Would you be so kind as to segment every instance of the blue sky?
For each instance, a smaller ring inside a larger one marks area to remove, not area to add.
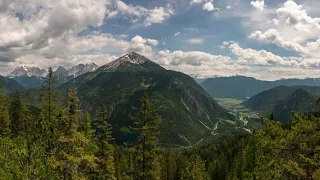
[[[18,66],[37,66],[42,68],[55,67],[62,65],[68,68],[80,63],[94,63],[102,65],[107,63],[130,51],[136,51],[165,67],[165,68],[206,77],[217,76],[245,75],[268,80],[288,78],[319,77],[320,57],[320,12],[317,7],[320,7],[320,1],[316,0],[173,0],[90,0],[86,1],[70,0],[39,0],[30,2],[26,0],[3,0],[0,4],[0,72],[3,76]]]

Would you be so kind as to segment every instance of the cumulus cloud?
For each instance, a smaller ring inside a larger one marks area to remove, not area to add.
[[[153,39],[145,39],[142,37],[138,35],[131,39],[130,46],[124,51],[127,52],[135,52],[140,53],[148,57],[151,57],[152,55],[152,47],[146,44],[148,43],[152,45],[158,45],[158,41]]]
[[[165,51],[159,51],[156,56],[156,58],[161,63],[159,64],[168,65],[174,65],[187,64],[195,66],[199,66],[200,65],[204,62],[208,62],[218,64],[223,64],[228,62],[232,59],[231,58],[226,56],[218,56],[198,51],[185,52],[181,51],[177,51],[171,52],[167,50]]]
[[[255,22],[255,24],[251,24],[254,28],[256,23],[258,25],[259,31],[263,31],[264,28],[266,32],[269,29],[273,29],[277,30],[284,39],[284,40],[299,43],[304,43],[309,40],[315,39],[320,37],[320,17],[314,17],[310,16],[304,6],[298,4],[291,0],[289,0],[283,4],[283,6],[277,9],[270,9],[264,13],[260,13],[263,19],[260,18],[260,22]]]
[[[139,9],[138,10],[120,1],[102,0],[88,1],[67,0],[39,0],[35,1],[23,0],[5,0],[0,3],[0,47],[1,71],[4,72],[16,65],[26,65],[35,64],[40,67],[45,67],[49,64],[54,67],[58,63],[68,66],[68,63],[62,61],[74,63],[83,62],[80,58],[101,57],[97,55],[88,56],[75,56],[75,54],[86,54],[95,51],[113,54],[120,54],[129,51],[136,51],[148,55],[152,54],[152,50],[151,46],[156,46],[160,43],[154,39],[145,39],[139,36],[134,38],[129,42],[122,39],[129,37],[126,35],[115,35],[93,31],[88,31],[87,27],[100,27],[104,22],[105,16],[111,13],[110,7],[113,6],[120,11],[114,14],[115,17],[120,13],[143,17],[146,23],[160,23],[170,16],[165,13],[174,14],[168,5],[166,8],[159,7],[150,10],[142,7],[134,7]],[[15,13],[20,13],[22,17],[17,17]],[[86,31],[81,36],[79,33]],[[103,56],[105,59],[110,57]]]
[[[104,0],[93,1],[84,3],[83,1],[61,1],[45,0],[32,1],[22,0],[20,1],[13,1],[1,7],[0,16],[1,27],[0,36],[0,57],[4,58],[5,57],[12,61],[19,56],[30,53],[51,56],[50,50],[53,49],[52,53],[54,53],[54,49],[58,49],[60,45],[68,45],[69,42],[77,41],[77,37],[75,35],[84,30],[89,26],[97,27],[102,25],[106,10],[105,6],[109,3]],[[19,19],[15,14],[18,12],[23,14],[23,19]],[[84,40],[81,36],[80,41]]]
[[[203,2],[205,0],[192,0],[190,3],[190,5],[197,4],[199,4]]]
[[[177,71],[180,71],[189,74],[198,74],[204,76],[216,76],[214,75],[230,76],[236,74],[251,75],[249,66],[236,64],[232,62],[231,58],[227,56],[213,55],[208,53],[197,51],[191,51],[187,52],[181,51],[173,51],[163,50],[165,51],[160,51],[153,56],[154,60],[158,63],[164,66],[165,68]]]
[[[156,40],[154,39],[147,39],[147,41],[150,45],[155,46],[156,46],[160,43]]]
[[[257,31],[251,34],[249,37],[253,39],[265,41],[274,43],[275,44],[286,49],[294,51],[304,55],[308,55],[309,53],[305,48],[298,43],[290,41],[286,41],[280,34],[277,30],[273,29],[270,29],[263,33],[261,31]]]
[[[204,43],[204,39],[202,38],[191,38],[184,41],[187,42],[187,43],[196,45],[199,44],[203,44]]]
[[[241,48],[237,43],[232,42],[229,47],[232,53],[238,57],[237,63],[242,64],[254,65],[265,66],[274,66],[278,65],[291,66],[295,66],[297,65],[297,61],[293,60],[286,60],[281,57],[274,54],[270,52],[263,50],[258,51],[250,48],[246,49]]]
[[[260,11],[263,11],[264,10],[265,4],[264,0],[258,0],[254,1],[251,1],[250,5],[251,5],[255,8]]]
[[[172,7],[168,5],[164,7],[156,7],[152,9],[148,9],[144,7],[140,6],[129,5],[125,3],[122,1],[118,0],[114,5],[115,9],[108,12],[107,15],[108,18],[116,18],[118,14],[130,17],[132,22],[136,22],[141,21],[143,22],[145,26],[149,26],[153,24],[159,23],[163,23],[173,15],[174,15],[174,11]]]
[[[164,23],[168,18],[174,14],[174,10],[170,7],[172,6],[167,6],[167,8],[159,7],[158,9],[157,7],[149,11],[148,15],[145,21],[146,26],[150,26],[151,24],[158,23]]]
[[[203,5],[203,9],[209,11],[213,11],[214,10],[214,6],[212,2],[207,2]]]
[[[283,5],[283,6],[275,10],[276,12],[276,17],[272,19],[270,16],[269,21],[273,27],[267,29],[263,31],[255,31],[249,35],[249,38],[253,39],[267,43],[271,43],[277,45],[277,46],[297,53],[301,56],[299,62],[296,63],[295,67],[304,68],[318,68],[320,63],[320,18],[316,17],[312,17],[308,15],[307,10],[302,6],[291,0],[287,0]],[[285,60],[288,58],[281,58]]]

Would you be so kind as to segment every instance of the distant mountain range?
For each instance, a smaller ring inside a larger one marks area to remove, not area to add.
[[[20,66],[22,67],[17,67],[13,72],[9,73],[9,75],[7,77],[11,78],[27,76],[29,77],[33,76],[38,77],[45,77],[47,74],[48,73],[46,69],[41,69],[37,67],[32,67],[24,66]]]
[[[16,81],[20,84],[26,88],[39,88],[43,86],[43,78],[47,75],[48,71],[44,69],[41,69],[37,67],[33,67],[21,66],[23,67],[18,67],[12,72],[6,77],[8,77]],[[59,66],[54,73],[59,83],[60,84],[64,83],[76,77],[85,73],[95,71],[99,66],[93,63],[89,63],[91,64],[80,64],[71,68],[67,70],[63,67]]]
[[[251,77],[237,76],[230,77],[223,77],[209,78],[199,84],[208,92],[214,97],[219,98],[232,98],[245,100],[266,90],[279,86],[283,85],[288,86],[300,85],[313,86],[320,86],[320,79],[309,78],[305,79],[285,79],[274,81],[264,81],[256,79]]]
[[[269,116],[273,111],[274,115],[274,118],[279,121],[284,122],[291,122],[292,118],[291,112],[311,112],[319,110],[320,108],[316,103],[317,98],[320,96],[320,87],[310,86],[279,86],[268,90],[264,91],[252,97],[248,100],[243,103],[244,106],[254,111],[260,112],[260,115],[265,117]]]
[[[131,134],[127,130],[132,124],[130,117],[132,109],[132,105],[139,107],[139,99],[145,92],[148,93],[152,101],[158,109],[163,122],[161,125],[161,142],[165,145],[174,145],[189,146],[199,141],[205,135],[210,133],[220,119],[227,119],[232,120],[234,117],[216,103],[216,101],[206,92],[189,76],[179,72],[167,70],[143,56],[136,53],[130,53],[116,60],[97,69],[96,71],[79,76],[71,81],[61,85],[60,89],[76,88],[79,97],[82,103],[82,108],[94,113],[104,105],[110,106],[110,121],[113,125],[117,142],[125,141],[131,138]]]
[[[20,91],[25,89],[24,87],[15,81],[11,79],[6,77],[0,76],[0,89],[3,89],[7,94],[12,93],[16,91],[16,90],[20,90]]]

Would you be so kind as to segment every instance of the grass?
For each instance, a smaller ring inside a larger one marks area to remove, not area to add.
[[[216,98],[216,100],[221,101],[225,103],[237,105],[242,103],[243,101],[244,100],[229,98]]]
[[[223,121],[233,125],[235,125],[235,122],[230,120],[221,120]]]

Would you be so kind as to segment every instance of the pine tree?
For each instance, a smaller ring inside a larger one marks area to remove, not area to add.
[[[59,109],[58,100],[59,102],[58,92],[56,88],[56,86],[57,82],[51,67],[48,69],[49,72],[45,80],[46,86],[42,89],[42,93],[41,98],[43,100],[43,104],[41,110],[41,114],[39,120],[41,122],[37,123],[40,125],[38,134],[44,143],[44,146],[48,148],[49,151],[54,151],[55,147],[56,140],[58,136],[58,121],[60,117],[61,119],[61,109]],[[52,153],[54,152],[50,152],[48,153]]]
[[[98,159],[98,163],[101,169],[100,170],[99,175],[101,179],[105,179],[112,180],[116,179],[115,165],[114,160],[114,146],[111,144],[114,139],[112,136],[112,126],[107,122],[108,116],[107,109],[104,105],[102,111],[98,112],[97,117],[95,121],[95,125],[97,129],[96,140],[98,148],[99,146]]]
[[[10,127],[9,110],[9,99],[8,97],[3,90],[0,90],[0,136],[10,136],[11,132]]]
[[[160,132],[159,134],[160,117],[157,112],[154,106],[150,100],[148,94],[147,96],[146,92],[140,100],[141,106],[137,113],[132,117],[133,123],[134,121],[134,126],[133,130],[139,133],[140,135],[138,144],[135,146],[137,154],[138,165],[135,170],[139,179],[160,179],[161,174],[160,167],[160,157],[159,138]],[[137,110],[136,107],[132,109]]]
[[[205,164],[201,158],[197,155],[193,155],[190,157],[188,157],[188,159],[185,163],[180,173],[180,178],[184,180],[208,180],[210,179],[207,173],[205,168]]]
[[[79,104],[79,99],[77,98],[75,90],[70,90],[68,93],[68,104],[59,122],[58,126],[60,127],[58,140],[57,147],[57,151],[54,156],[50,159],[51,166],[57,171],[58,171],[62,179],[82,179],[86,177],[85,170],[86,166],[92,166],[94,158],[94,156],[86,152],[86,147],[89,143],[89,139],[86,138],[85,133],[81,131],[79,119],[79,112],[77,108]]]
[[[90,115],[87,111],[85,114],[85,118],[83,124],[83,129],[85,134],[87,138],[92,139],[92,137],[95,132],[95,131],[92,127],[92,120]]]
[[[31,132],[33,128],[33,124],[31,118],[31,113],[27,107],[22,101],[20,97],[20,92],[18,91],[16,91],[15,95],[12,100],[10,106],[10,120],[11,124],[10,125],[11,131],[13,136],[31,136]]]

